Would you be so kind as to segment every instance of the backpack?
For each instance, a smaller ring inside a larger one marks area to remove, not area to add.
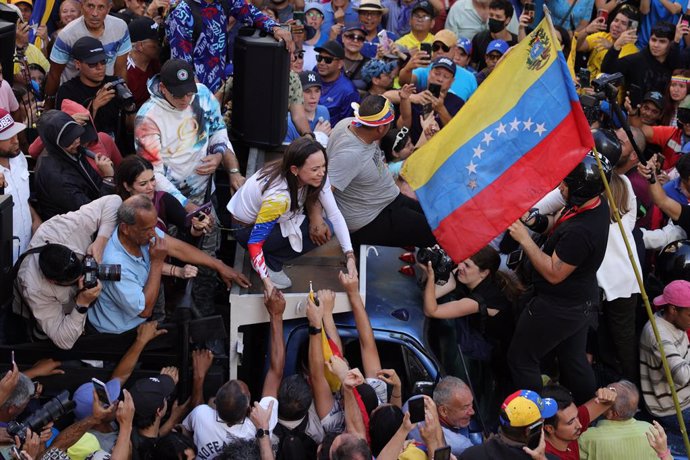
[[[288,429],[279,422],[274,429],[274,435],[278,437],[279,441],[277,452],[276,460],[316,460],[317,444],[310,436],[306,434],[306,430],[309,420],[308,414],[297,427],[293,429]]]

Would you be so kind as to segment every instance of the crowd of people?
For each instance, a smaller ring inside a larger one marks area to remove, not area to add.
[[[2,311],[3,343],[15,338],[76,351],[84,347],[106,347],[115,335],[132,339],[118,363],[91,363],[110,378],[85,382],[71,393],[73,424],[41,420],[42,379],[71,370],[70,364],[47,358],[24,370],[15,363],[0,381],[0,454],[21,459],[362,459],[667,459],[686,454],[676,410],[690,424],[690,156],[690,16],[680,0],[333,0],[326,2],[295,0],[61,0],[34,25],[32,0],[8,0],[17,15],[14,64],[0,84],[0,194],[12,196],[13,295]],[[543,3],[550,9],[556,33],[591,126],[595,149],[553,190],[487,246],[444,272],[444,257],[415,193],[400,173],[406,159],[452,121],[476,92],[498,87],[495,72],[510,49],[525,39],[543,16]],[[268,317],[268,349],[262,385],[256,389],[239,380],[226,381],[209,392],[207,377],[217,355],[228,351],[210,344],[191,353],[191,394],[182,394],[180,369],[165,366],[152,377],[131,378],[147,345],[167,333],[183,290],[195,318],[218,314],[217,293],[233,284],[249,288],[250,274],[238,272],[219,256],[222,229],[247,250],[255,278],[261,280]],[[359,288],[358,249],[362,244],[425,249],[425,254],[403,256],[418,269],[420,306],[430,325],[444,324],[449,346],[438,359],[440,378],[426,395],[402,384],[406,369],[385,368]],[[288,86],[287,128],[281,158],[244,177],[242,139],[229,136],[233,75],[243,71],[233,63],[233,39],[243,26],[259,29],[289,54],[290,73],[272,76]],[[345,356],[334,313],[335,292],[322,289],[306,298],[307,336],[294,373],[287,372],[283,316],[287,304],[281,291],[293,285],[284,265],[336,237],[344,260],[338,287],[348,299],[357,330],[360,356]],[[660,342],[646,316],[633,263],[652,296]],[[233,196],[220,203],[214,179],[224,169]],[[659,346],[667,357],[672,383],[667,382]],[[610,183],[611,198],[607,198],[600,167]]]

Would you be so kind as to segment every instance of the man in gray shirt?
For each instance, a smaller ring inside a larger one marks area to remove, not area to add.
[[[403,246],[412,245],[420,247],[433,246],[436,242],[419,203],[401,194],[385,163],[383,154],[378,143],[387,134],[394,119],[393,105],[383,96],[372,95],[363,100],[361,105],[355,111],[355,117],[341,120],[332,131],[327,150],[329,179],[334,189],[336,201],[345,219],[355,244],[376,244],[390,246]]]

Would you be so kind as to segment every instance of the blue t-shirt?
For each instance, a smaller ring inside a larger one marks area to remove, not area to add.
[[[647,47],[651,34],[652,27],[660,21],[665,21],[673,24],[677,24],[680,18],[680,15],[673,15],[665,8],[660,0],[650,0],[650,12],[642,18],[638,33],[638,40],[635,45],[641,50]],[[673,3],[681,4],[683,14],[687,11],[687,2],[679,0],[669,0]]]
[[[477,88],[477,81],[473,73],[459,66],[456,66],[456,71],[453,83],[450,88],[450,91],[465,101],[467,101]],[[413,75],[415,75],[417,80],[417,90],[420,91],[426,89],[428,85],[428,75],[430,70],[430,66],[423,68],[418,68],[413,70]]]
[[[380,40],[377,34],[372,41],[365,41],[363,46],[360,52],[363,56],[373,59],[376,57],[377,49]],[[393,32],[387,30],[387,35],[390,40],[394,42],[400,37]],[[380,24],[377,31],[379,32],[384,29]]]
[[[667,196],[684,206],[689,204],[690,200],[685,196],[681,190],[680,179],[679,177],[672,180],[663,186],[664,191],[666,192]]]
[[[142,257],[133,256],[126,251],[118,237],[119,229],[116,229],[105,247],[102,264],[121,264],[121,281],[102,281],[102,291],[93,307],[88,309],[88,321],[100,332],[118,334],[135,328],[147,320],[139,315],[145,308],[145,302],[144,287],[147,281],[151,266],[148,244],[141,246]],[[160,229],[156,228],[156,237],[164,239],[165,235]]]
[[[326,121],[330,121],[330,115],[327,108],[322,105],[317,105],[314,118],[313,120],[309,121],[310,128],[313,132],[320,119],[322,119]],[[300,135],[291,118],[290,112],[288,112],[288,116],[287,133],[285,138],[283,144],[290,144],[294,140],[300,137]]]
[[[329,36],[330,31],[331,27],[335,24],[334,13],[331,3],[327,3],[323,5],[324,11],[324,21],[321,27],[321,33],[327,37]],[[357,12],[353,9],[352,3],[349,3],[345,11],[344,24],[350,24],[359,23],[359,16]]]
[[[322,82],[322,94],[318,104],[325,106],[328,110],[330,115],[330,122],[333,127],[342,119],[352,116],[353,110],[350,103],[360,101],[360,96],[353,83],[341,73],[339,77],[332,82]]]

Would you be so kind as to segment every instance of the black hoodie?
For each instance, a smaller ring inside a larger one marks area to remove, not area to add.
[[[34,195],[38,203],[38,213],[44,221],[56,215],[78,210],[81,206],[101,197],[115,192],[114,186],[105,182],[88,163],[82,152],[75,156],[67,153],[60,145],[67,146],[83,133],[83,128],[75,122],[73,118],[67,114],[56,110],[51,110],[44,113],[38,122],[37,129],[45,148],[44,152],[40,155],[37,164],[34,181]]]

